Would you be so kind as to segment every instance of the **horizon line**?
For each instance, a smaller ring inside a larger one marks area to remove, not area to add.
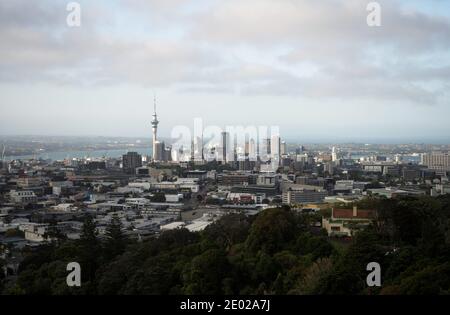
[[[412,138],[401,137],[395,138],[381,138],[375,139],[372,137],[364,139],[345,136],[339,137],[329,137],[319,136],[315,137],[307,136],[295,136],[291,135],[289,136],[281,137],[282,140],[300,144],[372,144],[370,145],[379,144],[399,145],[410,144],[441,145],[450,145],[450,138],[444,139],[438,137]],[[152,140],[152,136],[110,135],[62,135],[40,134],[0,134],[0,137],[8,138],[9,137],[35,137],[52,138],[50,137],[59,138],[110,138],[137,139],[135,140],[144,139]],[[310,140],[303,141],[299,140],[302,138],[310,138]],[[163,139],[170,139],[170,137],[160,136]]]

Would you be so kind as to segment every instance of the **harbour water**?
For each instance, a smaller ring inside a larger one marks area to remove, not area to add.
[[[99,150],[75,151],[47,152],[39,154],[32,155],[10,156],[6,156],[5,160],[9,161],[14,160],[40,159],[40,158],[45,160],[49,159],[54,161],[67,159],[78,158],[101,158],[105,157],[114,158],[118,158],[127,153],[128,152],[136,152],[144,156],[151,156],[152,152],[152,148],[134,148],[132,149]],[[420,162],[420,155],[403,155],[401,159],[405,162],[418,163]],[[352,154],[351,158],[355,160],[359,160],[361,158],[367,158],[373,154]],[[395,156],[389,156],[390,159],[393,160]]]
[[[100,158],[104,157],[109,158],[116,158],[120,157],[128,152],[137,152],[142,155],[151,155],[153,149],[149,148],[136,148],[132,149],[126,149],[104,150],[78,151],[47,152],[39,154],[30,155],[14,156],[8,156],[4,158],[9,161],[18,159],[22,160],[31,159],[49,159],[54,161],[59,160],[69,159],[76,158]]]

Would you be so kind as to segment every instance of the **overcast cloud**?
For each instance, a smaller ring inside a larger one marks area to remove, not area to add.
[[[284,136],[302,141],[315,138],[370,139],[439,139],[450,134],[450,106],[449,102],[450,72],[450,4],[446,1],[409,1],[391,0],[379,1],[382,9],[382,27],[368,27],[366,5],[371,1],[357,0],[185,0],[79,1],[82,11],[81,28],[71,28],[66,25],[66,1],[22,0],[0,0],[0,134],[103,135],[130,136],[149,136],[153,93],[157,92],[162,134],[169,134],[171,128],[178,124],[191,125],[193,117],[202,117],[206,124],[279,125]]]

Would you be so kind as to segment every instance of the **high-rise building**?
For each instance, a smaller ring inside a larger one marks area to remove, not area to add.
[[[251,138],[248,143],[248,156],[250,161],[256,161],[257,159],[257,145],[254,139],[252,138]]]
[[[194,161],[203,161],[204,159],[204,155],[203,138],[203,134],[202,137],[194,137],[194,138],[191,144],[191,160]]]
[[[300,145],[295,151],[297,155],[303,153],[305,151],[305,147],[302,145]]]
[[[159,162],[164,161],[165,156],[165,146],[164,142],[157,141],[154,143],[153,150],[153,160]]]
[[[332,162],[336,162],[338,159],[336,149],[335,147],[332,147]]]
[[[123,155],[122,159],[123,169],[127,174],[135,174],[137,168],[142,166],[142,156],[136,152],[128,152],[127,154]]]
[[[332,162],[328,162],[324,163],[324,172],[327,173],[329,174],[327,175],[333,175],[334,171],[334,163]]]
[[[172,147],[170,144],[169,146],[165,146],[164,155],[164,161],[172,161]]]
[[[220,157],[222,162],[222,163],[226,163],[229,159],[230,161],[230,152],[228,152],[230,149],[230,136],[228,132],[222,132],[221,135],[222,137],[221,142],[222,156]]]
[[[277,168],[280,164],[281,158],[280,160],[281,145],[281,141],[279,136],[277,135],[273,135],[270,140],[270,156],[271,162],[274,168]]]
[[[261,140],[263,141],[258,142],[257,153],[258,158],[261,162],[265,163],[270,161],[271,157],[271,139],[269,138],[265,138]]]
[[[282,155],[286,155],[287,153],[287,145],[285,141],[282,141],[280,147],[280,154]]]
[[[450,171],[450,156],[448,153],[438,152],[431,152],[433,153],[428,153],[422,154],[421,159],[421,163],[426,166],[430,169],[441,171]]]
[[[157,129],[159,122],[157,118],[156,107],[156,97],[154,97],[154,111],[153,118],[151,122],[153,135],[153,148],[152,152],[153,160],[158,160],[156,159],[156,155],[157,135]]]
[[[263,140],[263,144],[265,149],[266,150],[262,152],[265,153],[267,153],[269,155],[272,153],[271,148],[272,150],[271,139],[269,138]]]

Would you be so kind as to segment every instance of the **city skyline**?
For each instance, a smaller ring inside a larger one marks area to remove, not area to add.
[[[450,294],[450,17],[450,0],[119,0],[0,0],[0,245],[0,296],[85,296],[143,295],[146,307],[179,311],[277,311],[285,308],[302,311],[310,296],[381,296],[374,305],[383,306],[382,295],[438,296]],[[315,297],[310,306],[348,312],[348,304],[319,303]],[[64,308],[43,306],[48,310]]]
[[[285,139],[312,142],[425,142],[448,143],[450,107],[448,103],[450,27],[449,4],[442,1],[380,1],[382,20],[381,27],[369,27],[366,23],[367,11],[365,1],[322,1],[316,4],[306,1],[291,1],[281,5],[276,1],[184,1],[136,1],[125,2],[119,1],[79,1],[82,11],[80,27],[67,27],[66,2],[37,2],[19,1],[1,4],[1,51],[0,103],[2,114],[0,120],[0,134],[5,135],[149,136],[154,92],[158,95],[158,116],[166,122],[157,128],[160,136],[168,137],[174,125],[191,126],[194,119],[199,116],[210,125],[278,125]]]

